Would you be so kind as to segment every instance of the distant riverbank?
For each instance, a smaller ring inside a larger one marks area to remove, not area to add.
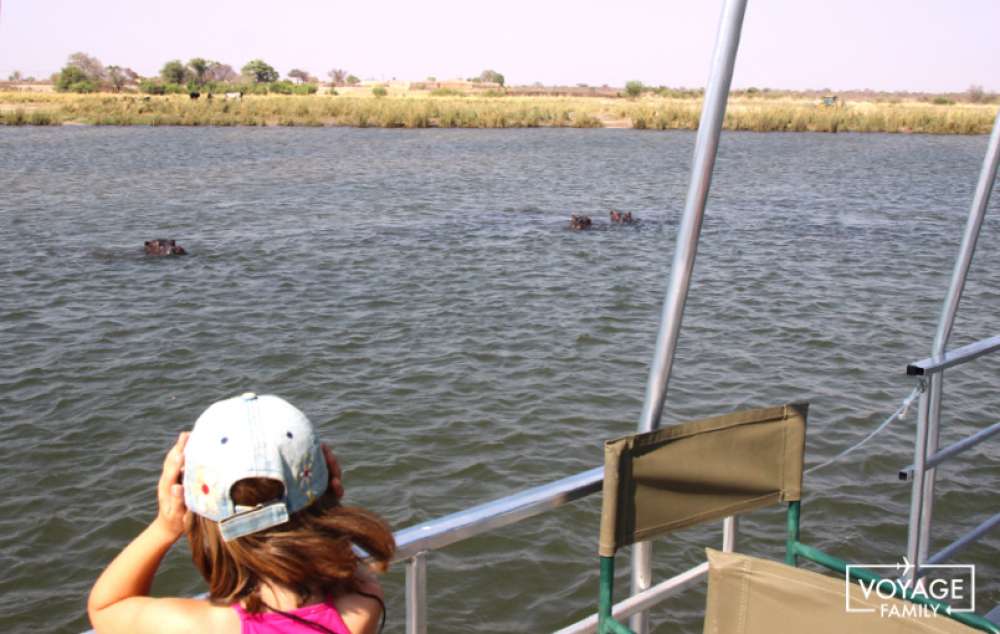
[[[444,96],[417,95],[374,97],[357,95],[253,96],[227,100],[222,97],[192,99],[185,95],[149,96],[130,94],[80,94],[0,92],[0,125],[64,125],[293,126],[341,126],[397,128],[509,128],[550,127],[662,129],[697,129],[701,105],[700,99],[647,96],[635,99],[594,97]],[[830,105],[811,99],[763,99],[743,96],[732,98],[726,116],[726,129],[752,131],[871,132],[949,134],[989,134],[998,106],[991,104],[930,104],[925,102],[837,101]]]

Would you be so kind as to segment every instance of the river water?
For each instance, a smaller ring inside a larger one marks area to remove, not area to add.
[[[154,514],[154,485],[164,450],[212,401],[249,390],[282,395],[306,411],[344,462],[348,502],[369,506],[400,528],[599,465],[602,440],[635,430],[690,168],[693,133],[608,130],[128,129],[68,128],[0,130],[0,488],[0,631],[78,631],[86,628],[85,595],[102,568]],[[796,400],[811,401],[807,461],[814,464],[861,438],[894,409],[913,386],[903,372],[906,363],[927,356],[986,143],[986,137],[726,133],[723,139],[665,415],[665,422]],[[546,631],[579,619],[596,605],[598,495],[537,518],[429,555],[430,630],[437,632]],[[802,538],[851,561],[893,563],[903,551],[909,487],[895,475],[912,457],[913,412],[861,451],[806,478]],[[941,470],[935,543],[938,548],[994,512],[1000,501],[1000,453],[988,443]],[[1000,195],[993,197],[952,340],[954,346],[996,334],[1000,300]],[[1000,359],[985,359],[947,375],[943,443],[998,420]],[[721,539],[718,525],[677,534],[657,544],[655,569],[659,579],[694,564]],[[777,557],[784,542],[778,510],[754,513],[741,523],[741,549]],[[1000,602],[997,535],[962,554],[960,562],[978,563],[980,609]],[[695,590],[653,611],[659,632],[699,632],[703,590]],[[182,543],[166,558],[154,591],[187,594],[204,590]],[[386,576],[390,632],[403,630],[401,564]],[[142,241],[173,237],[192,254],[183,258],[146,259]],[[634,227],[607,225],[608,209],[631,210],[642,222]],[[594,216],[594,230],[575,233],[564,228],[571,212]]]

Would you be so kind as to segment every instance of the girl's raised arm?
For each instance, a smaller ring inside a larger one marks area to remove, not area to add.
[[[183,432],[167,454],[158,486],[159,511],[157,517],[107,567],[93,586],[88,602],[88,614],[95,629],[101,633],[188,630],[199,623],[205,626],[211,607],[206,602],[192,599],[153,599],[148,596],[155,573],[163,557],[184,531],[191,515],[185,506],[180,478],[183,467],[183,454],[189,433]]]

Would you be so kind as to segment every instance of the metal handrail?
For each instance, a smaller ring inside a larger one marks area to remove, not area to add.
[[[424,634],[427,630],[426,589],[426,565],[428,553],[487,532],[546,512],[599,491],[603,482],[603,466],[586,471],[397,531],[394,535],[397,547],[393,562],[406,561],[405,575],[406,633],[411,634]],[[701,580],[707,572],[707,564],[703,563],[625,599],[615,606],[614,613],[616,617],[624,618],[641,612],[670,596]],[[723,524],[723,550],[729,552],[735,548],[739,523],[735,517],[727,517]],[[596,615],[584,619],[559,631],[566,633],[596,632]]]
[[[603,467],[597,467],[559,480],[538,486],[448,515],[405,528],[395,534],[397,548],[394,561],[404,560],[423,552],[435,550],[497,528],[511,524],[558,507],[599,491],[603,480]]]
[[[991,530],[1000,525],[1000,513],[997,513],[940,551],[929,558],[926,563],[931,564],[938,564],[942,562],[950,560],[953,556],[976,541]]]
[[[909,364],[906,369],[907,376],[919,376],[930,375],[942,372],[944,369],[965,363],[981,356],[1000,350],[1000,335],[980,340],[959,348]]]
[[[925,469],[932,468],[957,455],[977,445],[1000,432],[1000,421],[965,438],[950,445],[927,458],[924,465]],[[899,471],[898,477],[902,481],[906,481],[912,478],[914,474],[914,465],[910,464]]]
[[[427,553],[500,527],[515,523],[600,491],[603,480],[603,466],[592,469],[491,501],[454,513],[403,529],[394,534],[397,547],[393,561],[406,561],[405,578],[406,634],[427,634],[426,581],[426,565]]]
[[[709,563],[705,561],[682,572],[637,594],[631,596],[615,605],[612,610],[613,618],[620,621],[649,609],[668,597],[681,592],[701,581],[708,575]],[[592,634],[598,631],[598,615],[596,613],[557,631],[553,634]]]

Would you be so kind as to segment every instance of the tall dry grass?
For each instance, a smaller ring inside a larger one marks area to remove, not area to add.
[[[43,125],[71,122],[95,125],[334,126],[423,128],[602,127],[606,124],[652,130],[697,129],[702,104],[698,99],[649,96],[633,100],[577,97],[518,97],[401,95],[384,97],[315,95],[309,96],[246,96],[240,101],[226,101],[222,98],[191,100],[187,96],[85,95],[42,93],[0,93],[0,125]],[[984,134],[990,131],[997,107],[992,105],[862,102],[826,107],[804,99],[766,100],[736,97],[730,102],[725,121],[726,129],[756,131],[871,132],[906,132],[944,134]]]

